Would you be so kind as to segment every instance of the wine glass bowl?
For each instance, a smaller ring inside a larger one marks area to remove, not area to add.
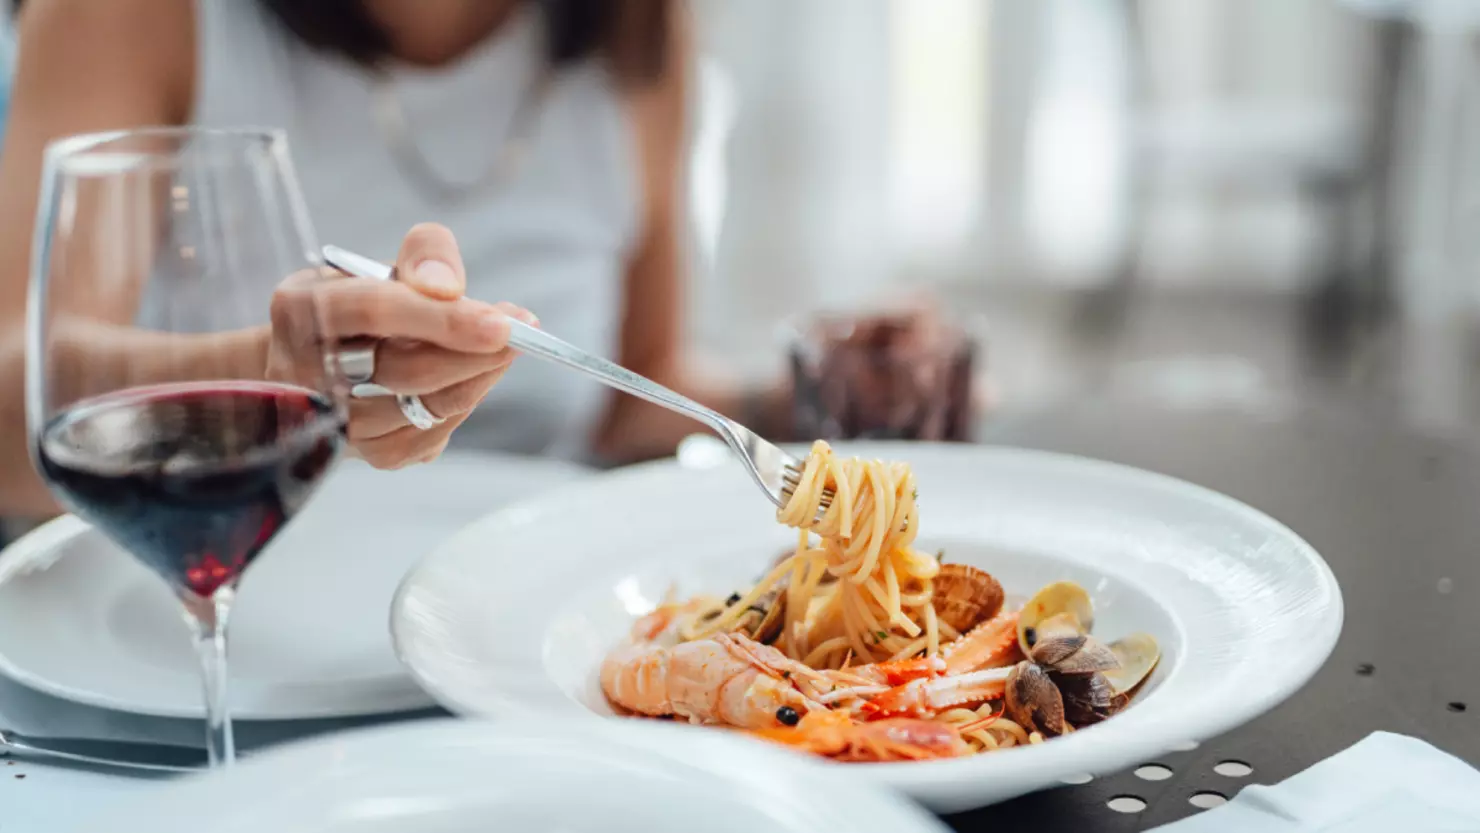
[[[33,457],[38,472],[61,503],[108,535],[167,582],[181,599],[201,656],[211,762],[225,765],[235,756],[226,695],[226,629],[232,599],[241,574],[304,505],[338,456],[347,410],[322,292],[296,291],[298,331],[290,339],[315,354],[298,363],[289,382],[267,372],[273,334],[269,313],[275,289],[286,277],[320,268],[318,249],[281,132],[152,128],[68,137],[52,143],[46,152],[33,251],[27,338],[27,411]]]

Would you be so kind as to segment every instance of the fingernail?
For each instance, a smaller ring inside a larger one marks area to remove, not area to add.
[[[508,315],[497,309],[487,309],[480,317],[480,323],[483,330],[491,339],[506,339],[508,331]]]
[[[538,317],[530,311],[521,309],[516,315],[518,319],[527,325],[536,327],[540,324]]]
[[[417,283],[427,288],[449,292],[455,292],[458,288],[458,282],[454,270],[446,263],[436,260],[427,260],[416,265],[414,274]]]

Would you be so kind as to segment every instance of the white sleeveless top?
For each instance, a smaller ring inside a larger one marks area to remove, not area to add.
[[[637,233],[640,195],[634,139],[611,79],[595,62],[562,71],[543,98],[528,134],[532,141],[511,176],[460,202],[441,204],[402,172],[374,118],[371,79],[366,71],[339,57],[316,52],[298,42],[252,0],[197,0],[198,48],[195,124],[210,127],[254,125],[284,128],[319,240],[392,261],[405,232],[418,221],[442,222],[456,234],[467,267],[469,296],[488,301],[507,300],[536,312],[545,330],[601,355],[617,354],[624,266]],[[460,182],[487,170],[508,134],[513,113],[545,62],[539,11],[525,5],[489,39],[450,67],[434,70],[399,66],[391,71],[410,132],[422,155],[449,181]],[[454,435],[454,442],[466,446],[573,457],[581,456],[607,401],[607,390],[573,373],[526,358],[517,362],[493,392]]]

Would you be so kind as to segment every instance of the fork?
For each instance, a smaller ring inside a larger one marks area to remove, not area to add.
[[[541,330],[510,318],[510,345],[520,350],[585,374],[607,385],[703,423],[716,432],[739,458],[754,481],[777,507],[784,507],[799,482],[804,462],[765,440],[742,424],[600,356],[587,352]],[[395,280],[394,268],[384,263],[328,244],[321,250],[326,263],[352,276],[382,280]],[[824,510],[830,505],[834,492],[825,490],[819,507]]]
[[[191,772],[205,769],[207,762],[205,749],[151,742],[114,741],[82,738],[34,737],[19,734],[10,729],[0,728],[0,756],[28,757],[59,762],[156,772]]]

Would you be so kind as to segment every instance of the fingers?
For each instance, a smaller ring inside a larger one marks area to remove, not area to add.
[[[505,366],[515,358],[515,351],[506,349],[491,353],[471,353],[453,350],[405,339],[393,339],[383,342],[377,349],[374,378],[376,384],[400,394],[426,394]],[[532,325],[537,324],[537,319],[530,313],[511,304],[502,302],[493,306],[506,315]]]
[[[426,395],[507,366],[515,358],[516,352],[507,349],[493,353],[468,353],[402,341],[384,342],[378,349],[373,382],[396,393]]]
[[[434,299],[449,300],[460,298],[465,293],[466,281],[464,266],[456,240],[451,231],[444,226],[432,223],[423,223],[413,227],[404,238],[396,262],[397,276],[399,281]]]
[[[436,459],[445,449],[450,436],[505,372],[505,367],[424,397],[423,406],[446,421],[430,429],[422,430],[409,425],[392,397],[383,397],[352,402],[349,432],[350,440],[359,456],[378,469],[395,469]],[[356,437],[373,431],[384,432],[374,436]]]
[[[509,335],[507,319],[511,306],[502,308],[465,298],[449,301],[432,299],[403,283],[338,278],[314,287],[324,324],[333,341],[357,337],[411,339],[462,352],[489,353],[505,349]],[[285,287],[279,294],[294,291]]]
[[[433,460],[444,450],[455,426],[450,421],[425,431],[407,426],[382,437],[356,443],[355,448],[361,458],[377,469],[392,470]]]
[[[423,405],[434,415],[448,421],[431,430],[451,429],[456,427],[486,396],[507,370],[505,365],[421,396]],[[424,434],[410,425],[392,396],[351,399],[348,440],[362,446],[369,441],[376,441],[407,429]],[[382,442],[381,452],[387,451]]]

